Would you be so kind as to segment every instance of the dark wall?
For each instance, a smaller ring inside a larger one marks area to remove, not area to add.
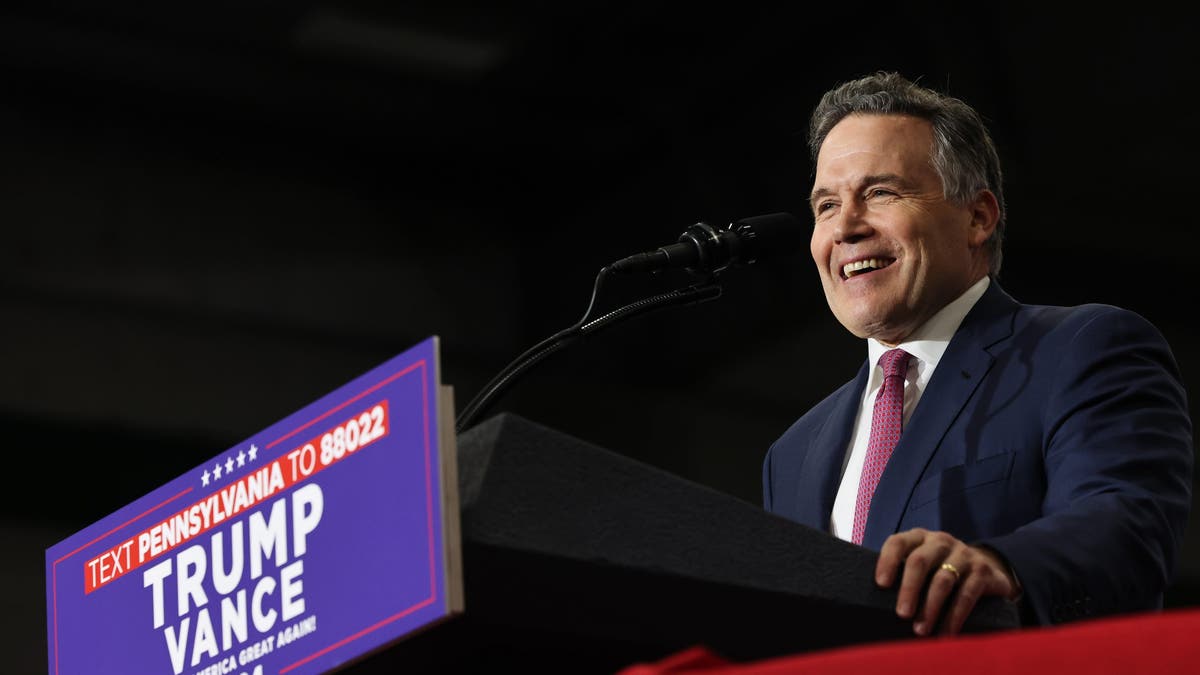
[[[1050,14],[1044,8],[934,5],[927,8],[740,5],[703,10],[664,3],[529,5],[382,3],[207,4],[191,10],[69,3],[11,5],[0,11],[0,208],[6,243],[0,247],[0,417],[8,440],[10,489],[3,494],[0,528],[21,554],[8,570],[21,592],[6,635],[21,636],[16,662],[36,671],[44,666],[43,549],[432,334],[442,339],[443,378],[463,404],[517,353],[582,316],[598,269],[620,257],[674,241],[687,226],[782,210],[804,217],[810,167],[802,145],[805,117],[822,90],[875,69],[896,69],[973,102],[990,121],[1006,167],[1010,231],[1001,283],[1020,300],[1043,303],[1109,302],[1138,310],[1163,328],[1190,384],[1200,376],[1188,311],[1196,305],[1191,174],[1197,147],[1187,96],[1199,85],[1191,18],[1142,6],[1136,15]],[[761,455],[794,418],[855,372],[864,349],[829,316],[811,261],[803,250],[785,259],[724,275],[721,299],[623,322],[552,357],[520,381],[497,406],[757,504]],[[1200,602],[1200,539],[1189,534],[1171,604]],[[672,279],[615,282],[602,300],[615,304]]]

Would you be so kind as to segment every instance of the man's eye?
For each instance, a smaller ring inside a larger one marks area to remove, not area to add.
[[[834,202],[820,202],[815,209],[817,213],[820,213],[826,211],[835,206]]]
[[[895,194],[891,191],[883,188],[875,188],[870,191],[870,196],[878,197],[883,196],[889,196]]]

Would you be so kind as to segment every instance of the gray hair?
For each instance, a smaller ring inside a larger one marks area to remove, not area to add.
[[[942,182],[944,198],[958,204],[967,204],[984,188],[996,195],[999,206],[999,218],[993,233],[985,243],[989,256],[989,275],[994,278],[999,274],[1002,260],[1002,246],[1006,212],[1002,189],[1002,173],[997,150],[981,117],[975,109],[961,100],[916,84],[897,73],[880,71],[874,74],[841,84],[825,93],[811,114],[808,141],[810,154],[814,167],[821,146],[830,130],[844,118],[852,114],[909,115],[928,120],[933,129],[932,163]]]

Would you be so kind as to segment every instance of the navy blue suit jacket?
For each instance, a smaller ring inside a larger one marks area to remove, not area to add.
[[[1022,585],[1026,621],[1049,623],[1089,616],[1162,607],[1164,590],[1172,580],[1191,503],[1193,452],[1192,430],[1182,378],[1168,344],[1158,330],[1137,313],[1099,303],[1073,307],[1019,305],[993,281],[953,337],[907,425],[873,495],[863,545],[877,551],[890,534],[917,527],[945,531],[968,543],[990,546],[1008,560]],[[826,532],[850,437],[868,375],[865,361],[857,376],[807,412],[771,446],[762,465],[765,509]]]

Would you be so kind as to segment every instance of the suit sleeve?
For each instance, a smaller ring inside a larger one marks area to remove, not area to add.
[[[1029,621],[1053,623],[1090,616],[1158,608],[1173,577],[1190,508],[1193,464],[1192,428],[1181,374],[1163,335],[1139,314],[1109,307],[1079,327],[1060,359],[1042,419],[1046,492],[1040,518],[1008,534],[978,542],[999,552],[1010,564],[1023,585],[1022,603]]]

